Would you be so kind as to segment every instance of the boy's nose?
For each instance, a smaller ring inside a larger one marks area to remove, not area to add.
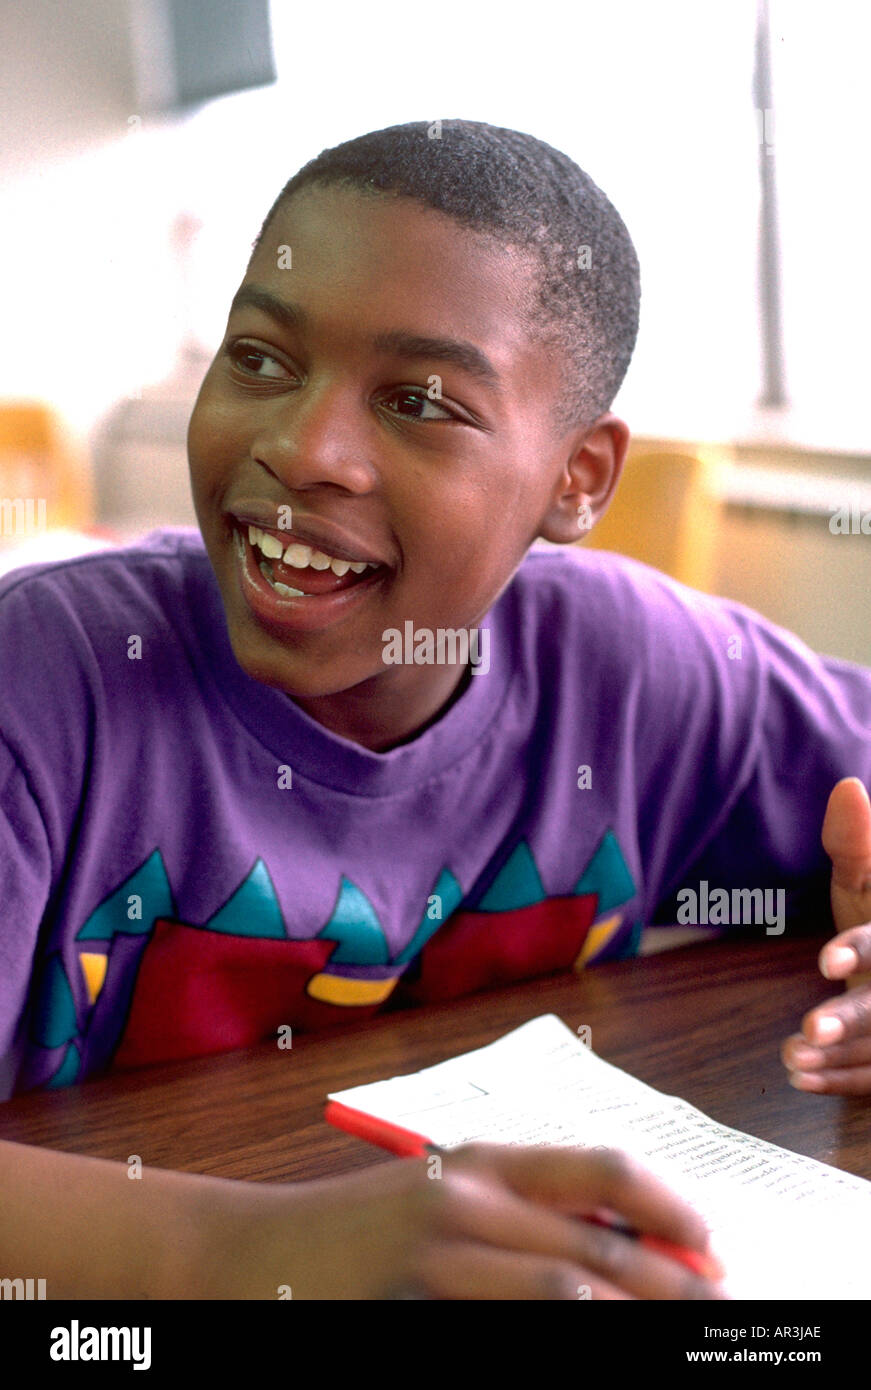
[[[263,415],[251,444],[252,457],[274,475],[290,491],[327,483],[338,485],[351,492],[369,492],[378,478],[374,462],[376,439],[371,410],[349,386],[335,383],[319,387],[309,384],[288,397],[262,404]]]

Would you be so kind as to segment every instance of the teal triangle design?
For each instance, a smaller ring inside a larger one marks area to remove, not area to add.
[[[521,841],[501,869],[475,910],[490,912],[505,912],[531,906],[545,899],[546,895],[532,854],[525,841]]]
[[[60,1066],[54,1074],[46,1084],[47,1088],[61,1087],[72,1084],[77,1080],[79,1072],[81,1059],[78,1049],[74,1043],[70,1043],[66,1050],[65,1054]]]
[[[40,1046],[50,1049],[57,1048],[68,1042],[77,1035],[78,1031],[74,998],[60,954],[55,952],[48,957],[41,980],[31,1026],[32,1037]]]
[[[272,880],[262,859],[258,858],[251,871],[233,894],[203,927],[215,932],[261,939],[287,939],[287,932]]]
[[[642,936],[643,924],[640,919],[633,922],[630,933],[623,944],[615,955],[613,959],[624,959],[637,957]]]
[[[338,942],[337,948],[329,958],[331,964],[366,965],[383,965],[389,962],[388,948],[380,921],[370,901],[354,883],[342,875],[339,896],[330,919],[318,934],[318,938]]]
[[[156,919],[173,915],[172,897],[167,876],[160,852],[156,849],[144,863],[100,904],[90,915],[77,935],[77,941],[97,940],[110,941],[116,934],[143,935],[150,932]],[[128,918],[128,898],[135,894],[142,899],[142,917],[138,920]]]
[[[603,837],[596,851],[574,890],[575,895],[596,894],[598,898],[596,912],[597,916],[629,901],[637,892],[636,885],[626,864],[614,833],[609,829]]]
[[[423,948],[427,942],[452,914],[456,909],[462,898],[462,890],[455,876],[446,867],[441,873],[431,895],[439,895],[442,901],[442,915],[436,920],[429,919],[426,909],[416,931],[411,940],[395,959],[397,964],[404,964],[413,959]]]

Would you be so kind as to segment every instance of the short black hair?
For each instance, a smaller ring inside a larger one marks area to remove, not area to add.
[[[309,185],[340,185],[362,193],[403,195],[447,215],[463,226],[526,252],[533,268],[532,303],[527,325],[537,340],[554,346],[563,358],[563,391],[554,422],[561,431],[591,422],[609,408],[628,368],[638,331],[640,281],[637,255],[623,221],[604,193],[568,156],[527,133],[473,121],[451,119],[432,123],[412,122],[369,133],[327,149],[303,166],[286,184],[270,209],[251,252],[256,253],[278,208],[297,191]]]

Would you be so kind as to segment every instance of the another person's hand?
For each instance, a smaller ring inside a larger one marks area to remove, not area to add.
[[[441,1176],[434,1160],[394,1160],[348,1176],[289,1185],[248,1184],[215,1216],[212,1246],[206,1263],[213,1272],[198,1297],[327,1300],[410,1298],[439,1299],[717,1299],[725,1296],[717,1285],[629,1236],[577,1219],[586,1212],[607,1211],[645,1233],[708,1255],[708,1232],[700,1216],[657,1179],[617,1150],[469,1145],[440,1156]]]
[[[871,974],[871,901],[871,803],[864,785],[857,777],[839,780],[829,798],[822,828],[822,844],[832,861],[831,898],[833,917],[838,934],[822,948],[819,958],[820,971],[828,981],[845,980],[853,987],[809,1011],[803,1019],[801,1033],[790,1036],[781,1047],[781,1058],[791,1073],[790,1082],[800,1090],[847,1095],[871,1095]]]

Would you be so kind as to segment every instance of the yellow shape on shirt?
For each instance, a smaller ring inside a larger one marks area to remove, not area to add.
[[[614,935],[622,923],[623,914],[617,913],[605,919],[591,928],[581,950],[573,964],[573,969],[580,972],[593,956],[599,952]]]
[[[312,977],[307,986],[307,993],[312,997],[326,1003],[344,1006],[360,1006],[376,1004],[387,998],[396,986],[398,977],[382,979],[359,979],[322,972]]]
[[[108,959],[106,953],[81,952],[80,959],[90,1003],[94,1003],[99,995],[103,986],[107,971]]]

